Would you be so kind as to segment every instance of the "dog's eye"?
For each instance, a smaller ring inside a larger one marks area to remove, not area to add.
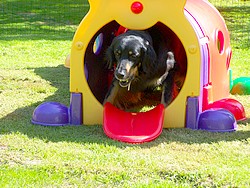
[[[134,53],[131,51],[129,51],[129,56],[132,58],[137,58],[138,54]]]
[[[137,55],[134,54],[130,56],[133,58],[137,58]]]
[[[115,52],[115,56],[120,57],[121,53],[121,51],[120,50],[116,50]]]

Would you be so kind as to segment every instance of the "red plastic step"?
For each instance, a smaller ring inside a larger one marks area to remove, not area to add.
[[[164,105],[162,104],[157,105],[155,108],[149,111],[145,112],[132,113],[123,111],[117,108],[110,103],[106,103],[104,106],[104,113],[103,128],[106,135],[112,139],[130,143],[138,143],[149,142],[157,138],[161,133],[163,128],[164,112]]]

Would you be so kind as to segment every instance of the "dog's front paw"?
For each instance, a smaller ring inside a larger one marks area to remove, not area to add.
[[[175,62],[175,60],[173,52],[168,52],[167,55],[166,66],[166,70],[164,74],[157,80],[157,84],[160,85],[162,84],[168,75],[169,71],[174,68]]]
[[[167,55],[166,66],[167,64],[166,72],[168,72],[172,69],[173,69],[176,62],[175,61],[174,55],[173,52],[168,52]]]

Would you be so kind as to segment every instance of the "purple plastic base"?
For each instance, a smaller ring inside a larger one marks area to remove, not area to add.
[[[231,132],[236,130],[237,129],[237,125],[235,115],[227,109],[221,107],[213,108],[207,110],[202,112],[199,112],[199,101],[198,97],[190,97],[187,99],[186,116],[186,128],[192,129],[195,130],[199,129],[208,131],[213,132]],[[226,105],[223,102],[224,106]]]
[[[69,124],[69,112],[68,107],[60,103],[54,102],[48,102],[40,104],[35,110],[34,110],[31,122],[34,124],[36,124],[46,126],[61,126]]]
[[[236,131],[237,127],[237,124],[235,118],[233,114],[227,110],[223,109],[210,109],[201,113],[199,117],[198,124],[198,128],[204,130],[212,132],[229,132]]]
[[[34,110],[31,122],[34,124],[36,124],[44,126],[53,126],[74,125],[80,125],[83,123],[82,112],[82,94],[78,93],[71,93],[71,101],[70,108],[69,108],[63,104],[56,102],[46,102],[41,104]]]

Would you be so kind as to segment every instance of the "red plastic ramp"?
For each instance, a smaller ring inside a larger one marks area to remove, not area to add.
[[[104,113],[103,128],[106,135],[112,139],[130,143],[138,143],[149,142],[157,138],[161,133],[163,128],[164,112],[164,105],[160,104],[153,109],[149,111],[145,112],[134,113],[128,112],[123,111],[117,108],[110,103],[106,103],[104,106]]]

